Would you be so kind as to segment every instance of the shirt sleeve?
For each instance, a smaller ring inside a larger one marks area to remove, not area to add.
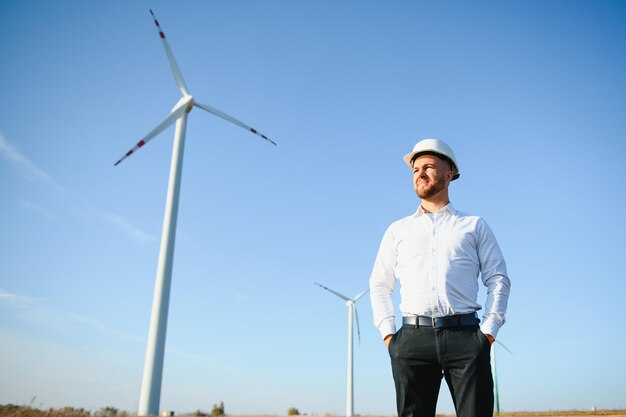
[[[393,232],[393,223],[386,231],[382,239],[372,272],[370,279],[370,296],[374,319],[374,322],[383,338],[388,335],[396,333],[395,316],[393,302],[391,297],[396,281],[394,270],[396,264],[397,254]]]
[[[503,256],[493,233],[485,221],[480,219],[478,226],[478,236],[479,240],[478,253],[480,263],[481,277],[483,283],[487,288],[487,297],[485,305],[485,312],[481,329],[484,333],[492,335],[495,339],[500,328],[505,322],[505,313],[506,313],[511,283],[507,273],[506,264]]]

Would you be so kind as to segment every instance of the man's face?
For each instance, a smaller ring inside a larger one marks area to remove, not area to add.
[[[450,166],[446,161],[442,160],[435,156],[429,155],[424,155],[417,158],[413,161],[413,172],[414,188],[418,196],[422,199],[428,200],[447,187],[453,175]]]

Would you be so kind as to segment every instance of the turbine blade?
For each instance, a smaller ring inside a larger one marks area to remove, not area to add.
[[[194,102],[194,105],[206,111],[226,120],[247,130],[257,135],[276,146],[278,145],[266,136],[255,129],[249,126],[235,118],[213,107],[206,105],[201,104],[197,102]]]
[[[512,355],[513,355],[512,351],[507,348],[503,343],[498,340],[496,340],[497,343],[501,345],[504,349]]]
[[[315,284],[334,294],[339,297],[345,300],[346,301],[352,301],[351,299],[346,296],[335,291],[323,285],[316,282],[315,283]]]
[[[187,99],[181,99],[164,120],[145,136],[131,149],[113,165],[116,166],[160,133],[176,121],[187,109],[191,100],[191,96]]]
[[[152,16],[159,33],[161,39],[163,43],[168,60],[170,65],[177,85],[184,96],[188,96],[189,94],[181,72],[177,64],[171,49],[168,43],[164,33],[159,23],[151,9],[150,8],[150,12]]]
[[[356,318],[357,330],[359,346],[361,343],[360,332],[360,328],[358,315],[358,311],[355,303],[354,308]]]
[[[359,299],[369,291],[369,288],[365,290],[359,294],[358,294],[354,299],[355,304]]]

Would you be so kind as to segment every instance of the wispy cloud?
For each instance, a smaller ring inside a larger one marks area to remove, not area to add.
[[[19,294],[0,288],[0,311],[12,324],[4,329],[0,328],[0,332],[5,332],[10,328],[18,334],[24,334],[25,329],[34,327],[47,329],[55,334],[80,334],[84,336],[86,331],[94,332],[108,338],[130,343],[134,346],[146,344],[146,335],[130,333],[122,330],[84,314],[75,314],[60,310],[49,305],[46,300]],[[216,369],[231,375],[250,380],[253,376],[241,369],[224,365],[217,357],[201,352],[190,351],[167,345],[166,347],[168,354],[173,354],[175,359],[182,360],[186,363],[192,363],[196,366],[204,366]]]
[[[152,243],[157,241],[157,238],[153,235],[143,231],[136,227],[125,219],[115,214],[100,209],[93,206],[94,212],[101,218],[111,224],[118,227],[135,240],[142,243]]]
[[[8,142],[0,132],[0,154],[11,163],[12,163],[18,173],[25,179],[31,182],[44,184],[51,187],[57,191],[62,192],[64,188],[59,184],[35,164],[23,155]]]
[[[57,217],[50,211],[31,201],[24,199],[20,199],[19,203],[22,208],[35,212],[51,220]]]
[[[37,301],[37,299],[32,297],[25,296],[10,292],[0,288],[0,302],[9,302],[14,303],[20,305],[31,305]]]
[[[90,317],[77,315],[66,315],[68,320],[76,324],[88,327],[104,335],[115,337],[122,340],[144,343],[145,342],[145,338],[127,332],[123,332],[109,326]]]
[[[26,324],[33,326],[42,326],[57,332],[63,329],[75,328],[90,329],[106,336],[114,337],[120,340],[144,343],[145,339],[134,334],[121,331],[117,329],[88,316],[72,314],[58,310],[47,305],[45,301],[37,298],[18,294],[0,288],[0,306],[10,313],[18,328]]]
[[[71,211],[78,214],[96,217],[105,222],[119,229],[132,240],[141,243],[152,243],[157,241],[156,237],[140,229],[127,220],[116,214],[107,211],[80,197],[75,197],[43,170],[21,153],[7,141],[5,137],[0,132],[0,156],[9,161],[19,175],[27,181],[43,185],[53,190],[66,199],[66,203],[74,207]],[[50,211],[31,201],[22,200],[20,203],[22,207],[38,213],[50,219],[56,218]],[[82,207],[83,212],[79,213],[75,211],[76,206]]]

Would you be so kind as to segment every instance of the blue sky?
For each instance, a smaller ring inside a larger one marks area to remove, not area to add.
[[[228,414],[284,414],[291,405],[306,413],[342,415],[345,405],[346,309],[341,300],[312,284],[315,280],[352,297],[365,289],[381,236],[389,223],[414,211],[418,203],[402,156],[422,137],[438,137],[448,142],[457,154],[462,177],[451,186],[451,202],[461,210],[482,215],[492,227],[505,254],[513,286],[507,320],[498,338],[515,353],[497,352],[502,410],[625,408],[623,376],[626,372],[623,257],[625,235],[623,169],[626,150],[626,6],[620,1],[435,2],[431,1],[362,2],[300,1],[168,2],[8,1],[0,3],[0,371],[0,403],[97,408],[108,405],[132,411],[137,409],[174,129],[168,129],[117,168],[112,164],[165,116],[180,97],[148,9],[155,10],[193,96],[256,127],[280,144],[276,148],[239,128],[198,109],[190,113],[185,152],[161,407],[178,412],[204,410],[223,400]],[[355,347],[355,413],[393,415],[395,402],[388,355],[373,324],[368,298],[358,302],[362,344]],[[443,388],[438,411],[452,412],[449,394]]]

